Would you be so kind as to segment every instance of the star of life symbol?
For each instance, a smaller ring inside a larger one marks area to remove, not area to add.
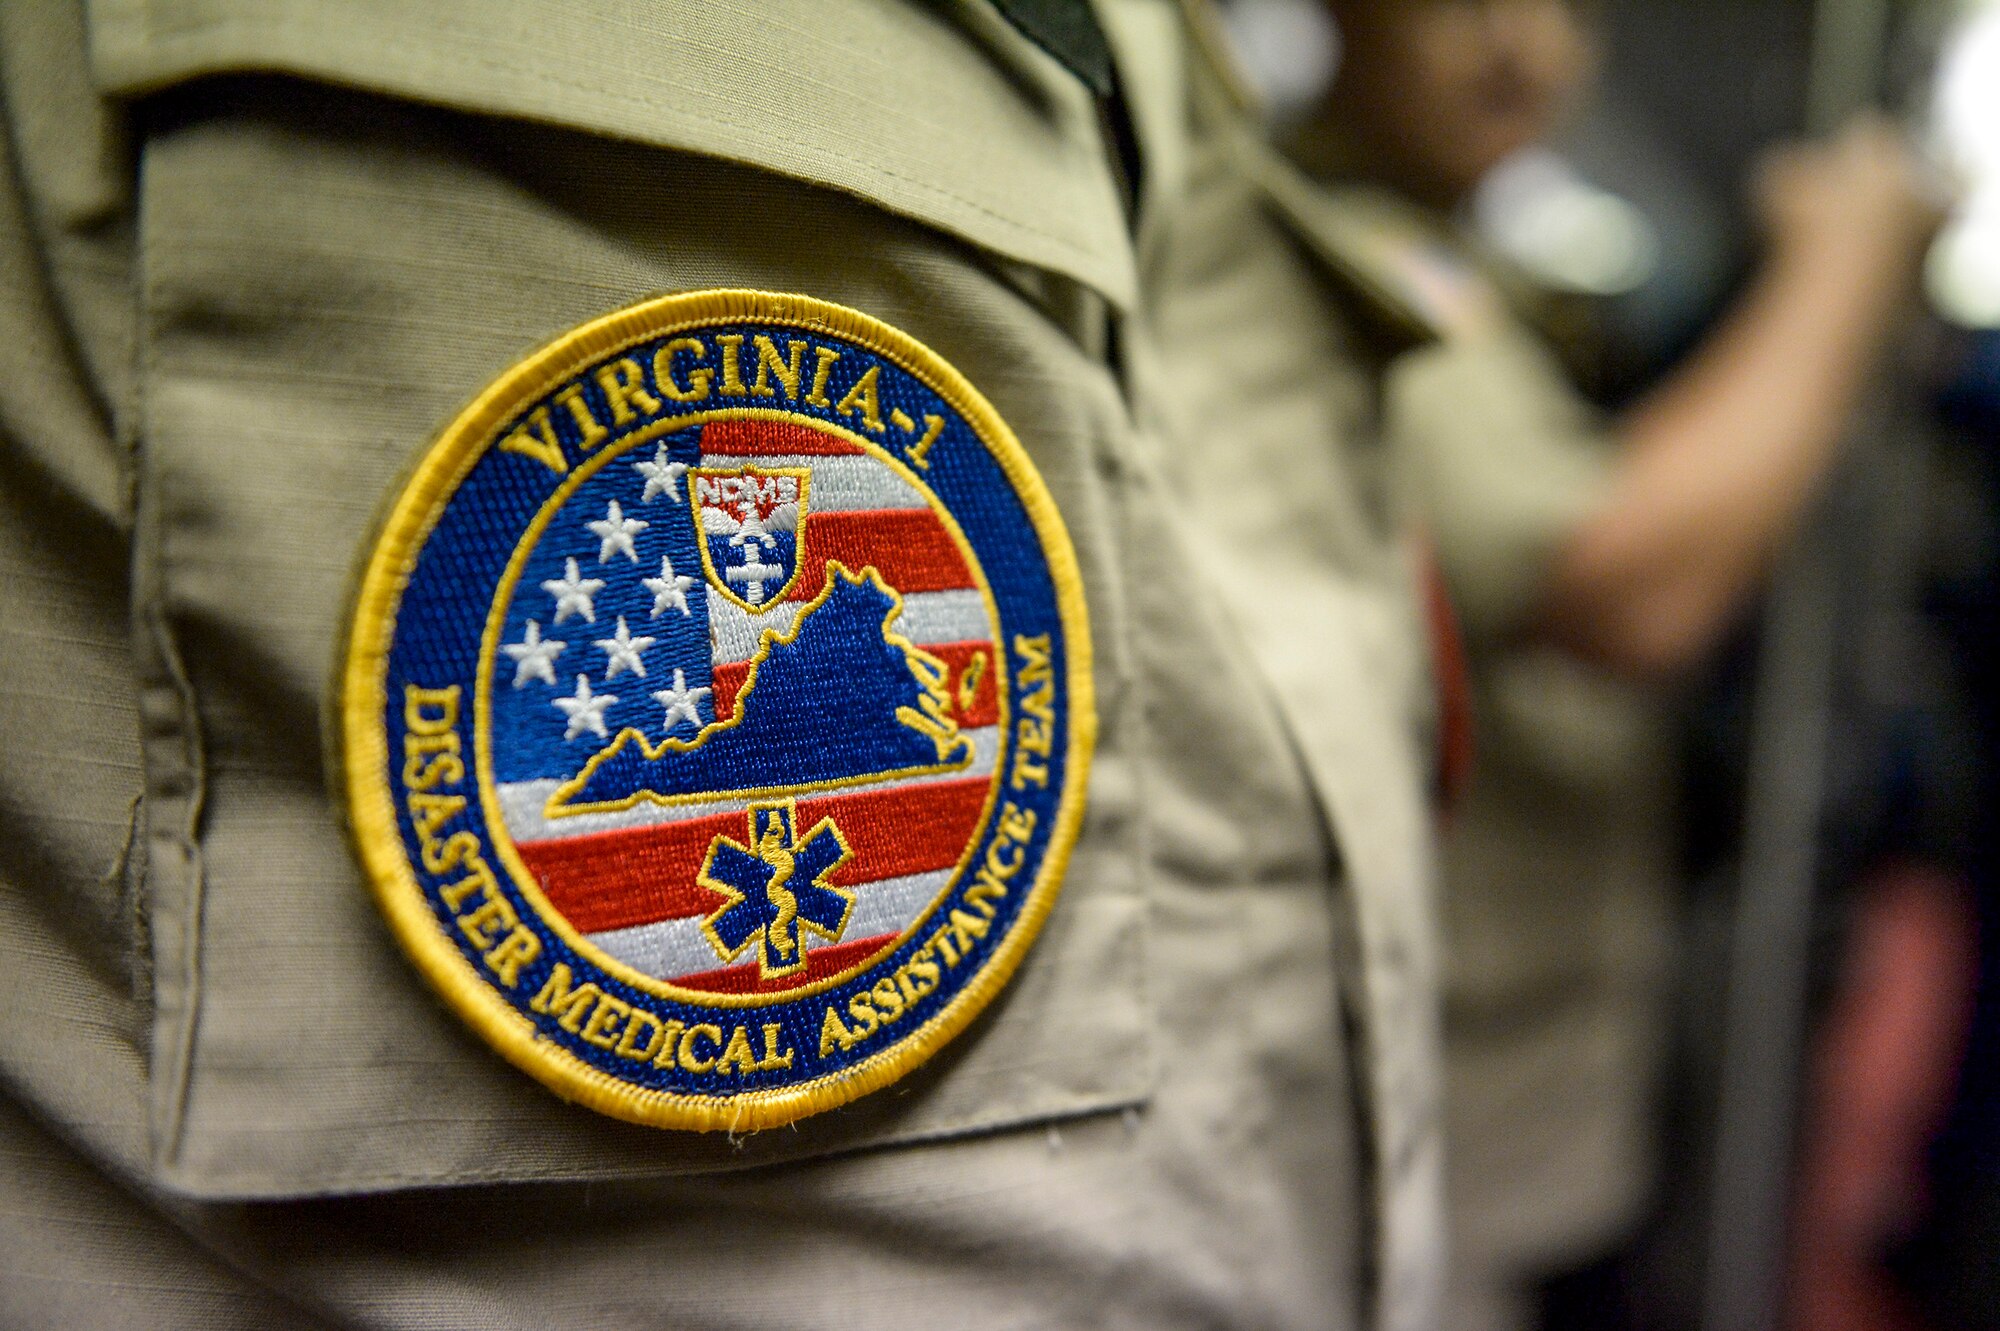
[[[738,605],[758,613],[783,599],[798,574],[811,473],[808,468],[734,468],[691,470],[705,565],[711,584]]]
[[[727,899],[705,919],[702,931],[720,959],[731,963],[755,944],[761,977],[766,980],[796,974],[808,966],[808,933],[834,943],[843,935],[854,905],[854,892],[829,882],[827,877],[853,856],[845,838],[831,818],[823,818],[802,838],[797,838],[794,801],[751,805],[748,846],[725,836],[714,837],[696,881]]]

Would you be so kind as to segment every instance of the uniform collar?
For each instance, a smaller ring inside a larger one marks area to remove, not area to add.
[[[1448,284],[1426,282],[1411,256],[1440,258],[1450,252],[1428,228],[1415,224],[1420,212],[1378,187],[1356,183],[1325,184],[1311,178],[1267,143],[1249,140],[1243,147],[1248,169],[1270,210],[1318,261],[1328,276],[1355,300],[1362,316],[1395,353],[1441,340],[1455,323],[1453,301],[1429,287]]]

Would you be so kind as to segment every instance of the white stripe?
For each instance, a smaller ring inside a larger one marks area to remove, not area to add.
[[[901,613],[890,627],[918,645],[991,640],[995,635],[980,592],[970,589],[909,594],[903,598]],[[714,664],[732,664],[753,658],[765,630],[788,632],[796,619],[800,602],[785,602],[755,616],[710,590],[707,597]]]
[[[703,917],[692,917],[588,934],[587,939],[610,955],[648,976],[666,979],[731,967],[718,955],[702,931]],[[849,941],[902,931],[943,890],[953,871],[943,870],[855,885],[855,905],[841,937]],[[826,945],[817,935],[807,935],[813,944]]]
[[[983,596],[978,590],[964,589],[913,594],[903,597],[902,614],[889,626],[918,645],[994,640],[997,636],[996,627],[988,617]]]
[[[807,467],[812,471],[807,504],[808,515],[814,512],[855,511],[881,509],[926,509],[929,502],[888,466],[874,457],[809,455],[740,457],[725,455],[703,455],[702,468],[721,469],[748,467],[769,469]]]
[[[507,829],[517,844],[527,845],[554,838],[669,824],[716,814],[745,814],[753,800],[733,798],[667,806],[644,800],[631,809],[609,813],[581,813],[553,819],[543,816],[548,799],[562,783],[555,778],[500,784],[496,790]],[[1000,738],[998,727],[983,727],[962,732],[973,741],[974,757],[966,768],[945,773],[856,786],[836,793],[869,793],[992,774],[996,764]]]
[[[796,619],[801,602],[781,602],[767,611],[754,615],[715,593],[711,587],[707,596],[713,662],[719,665],[746,661],[754,656],[764,631],[788,632]]]

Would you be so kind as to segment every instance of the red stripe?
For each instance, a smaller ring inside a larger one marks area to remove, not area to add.
[[[766,456],[805,455],[832,456],[865,455],[866,450],[850,441],[833,434],[804,425],[776,421],[735,419],[710,422],[703,429],[700,444],[702,453],[730,456]]]
[[[949,671],[946,687],[956,702],[956,719],[961,728],[974,729],[995,725],[998,719],[997,697],[994,687],[994,647],[990,641],[944,644],[919,644],[923,650],[944,662]],[[748,677],[748,661],[713,666],[711,684],[714,715],[727,718],[733,712],[736,699]],[[982,653],[985,658],[967,700],[964,685],[967,671]]]
[[[836,558],[854,572],[866,566],[874,566],[889,586],[901,594],[973,588],[977,585],[955,542],[935,514],[927,510],[870,510],[809,513],[804,528],[804,554],[814,568]],[[786,599],[803,602],[817,596],[824,586],[823,576],[799,576]]]
[[[579,931],[588,933],[709,914],[721,898],[695,881],[713,838],[724,835],[741,844],[749,838],[747,814],[719,814],[675,823],[518,844],[521,857],[553,907]],[[969,840],[986,799],[990,778],[977,777],[903,788],[799,800],[796,809],[797,828],[808,834],[821,818],[832,817],[854,855],[833,877],[845,886],[954,867]]]
[[[893,942],[899,934],[886,934],[816,949],[808,948],[805,972],[767,981],[759,979],[759,968],[755,963],[671,978],[677,986],[708,992],[737,994],[782,992],[814,983],[864,961]]]
[[[945,685],[955,702],[955,719],[962,729],[978,729],[996,725],[998,718],[994,645],[988,641],[942,644],[921,644],[923,650],[946,664],[950,672]],[[967,673],[977,658],[984,658],[969,694],[965,687]]]
[[[749,661],[719,664],[712,666],[711,689],[711,701],[716,718],[729,717],[733,712],[736,699],[748,677]]]

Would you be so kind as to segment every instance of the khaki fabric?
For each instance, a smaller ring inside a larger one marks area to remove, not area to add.
[[[699,10],[540,3],[494,11],[123,1],[0,9],[9,175],[0,191],[6,374],[0,378],[0,913],[0,1142],[34,1166],[31,1208],[76,1244],[62,1267],[14,1211],[0,1242],[45,1273],[0,1304],[21,1325],[225,1325],[235,1316],[373,1326],[845,1325],[922,1318],[958,1325],[1428,1326],[1430,1085],[1421,963],[1377,983],[1377,956],[1419,948],[1425,888],[1407,704],[1380,644],[1403,611],[1372,502],[1355,501],[1353,594],[1315,609],[1328,642],[1351,643],[1364,749],[1298,743],[1299,717],[1233,619],[1169,475],[1244,384],[1175,385],[1161,370],[1203,294],[1178,252],[1215,221],[1192,205],[1223,184],[1190,169],[1216,131],[1188,118],[1189,51],[1174,7],[1142,0],[1107,7],[1149,166],[1137,237],[1125,226],[1093,109],[1065,73],[982,6],[777,6],[759,27]],[[577,323],[656,292],[716,285],[796,291],[862,308],[924,341],[979,386],[1026,444],[1077,542],[1094,629],[1102,730],[1088,816],[1058,908],[1008,991],[943,1054],[887,1091],[788,1129],[737,1140],[636,1129],[563,1104],[489,1052],[427,993],[377,917],[343,839],[318,736],[352,572],[381,499],[454,409],[526,352]],[[1230,288],[1205,318],[1247,328],[1266,316],[1282,267]],[[1395,814],[1356,819],[1330,775]],[[102,1282],[85,1314],[66,1271],[90,1266]]]
[[[1388,376],[1386,409],[1398,486],[1426,525],[1463,620],[1473,678],[1478,747],[1473,781],[1447,827],[1442,850],[1448,1182],[1456,1267],[1517,1284],[1600,1253],[1636,1222],[1650,1185],[1652,1096],[1665,1041],[1663,1010],[1671,934],[1670,757],[1662,712],[1655,698],[1522,636],[1557,545],[1602,499],[1616,442],[1473,246],[1413,207],[1360,187],[1339,187],[1324,197],[1372,239],[1366,247],[1377,270],[1424,302],[1448,335],[1398,361]],[[1473,1291],[1472,1299],[1506,1300],[1507,1294]]]
[[[1135,280],[1122,212],[1089,93],[982,4],[882,5],[786,0],[758,5],[754,17],[728,6],[679,5],[642,11],[608,0],[495,6],[473,0],[90,0],[92,66],[103,93],[128,96],[201,76],[238,71],[283,71],[477,113],[507,115],[743,162],[854,194],[993,250],[1094,285],[1122,305],[1131,302]]]
[[[1201,560],[1221,575],[1230,630],[1243,637],[1287,723],[1288,738],[1323,792],[1355,894],[1356,953],[1346,970],[1355,1010],[1368,1013],[1365,1097],[1373,1115],[1381,1176],[1377,1205],[1400,1259],[1382,1278],[1427,1307],[1441,1254],[1433,1245],[1442,1162],[1437,1147],[1434,927],[1420,765],[1408,735],[1427,731],[1431,699],[1411,566],[1386,500],[1387,457],[1376,436],[1381,368],[1428,330],[1416,309],[1357,283],[1344,246],[1303,230],[1289,203],[1299,180],[1259,146],[1218,134],[1193,159],[1193,196],[1159,304],[1160,400],[1182,415],[1197,446],[1176,452],[1175,463]],[[1260,312],[1251,324],[1225,314],[1246,306]]]
[[[175,1186],[215,1196],[283,1195],[454,1181],[734,1168],[872,1142],[920,1139],[1141,1102],[1155,1074],[1145,991],[1145,918],[1139,847],[1144,734],[1132,724],[1130,580],[1119,545],[1124,497],[1085,483],[1097,455],[1130,450],[1111,376],[1011,288],[921,231],[848,200],[745,168],[512,123],[464,121],[306,87],[219,90],[226,114],[203,113],[148,146],[144,201],[149,363],[140,485],[143,585],[174,629],[155,676],[187,679],[202,747],[193,772],[181,744],[149,746],[154,800],[155,1164]],[[634,1127],[565,1106],[523,1078],[437,1008],[398,948],[370,946],[386,936],[330,810],[320,754],[297,731],[325,702],[353,564],[384,494],[438,421],[530,347],[645,292],[714,286],[803,291],[868,310],[915,335],[991,390],[1067,508],[1091,598],[1106,734],[1090,816],[1041,965],[1006,993],[1007,1019],[915,1082],[926,1093],[883,1096],[742,1142]],[[175,839],[190,814],[170,803],[177,782],[200,782],[199,835]],[[504,175],[467,163],[499,158]]]
[[[0,1327],[23,1328],[130,1326],[195,1331],[309,1331],[324,1324],[296,1304],[247,1280],[172,1224],[153,1207],[37,1123],[11,1100],[0,1096],[0,1252],[6,1257],[6,1279],[0,1282]]]

